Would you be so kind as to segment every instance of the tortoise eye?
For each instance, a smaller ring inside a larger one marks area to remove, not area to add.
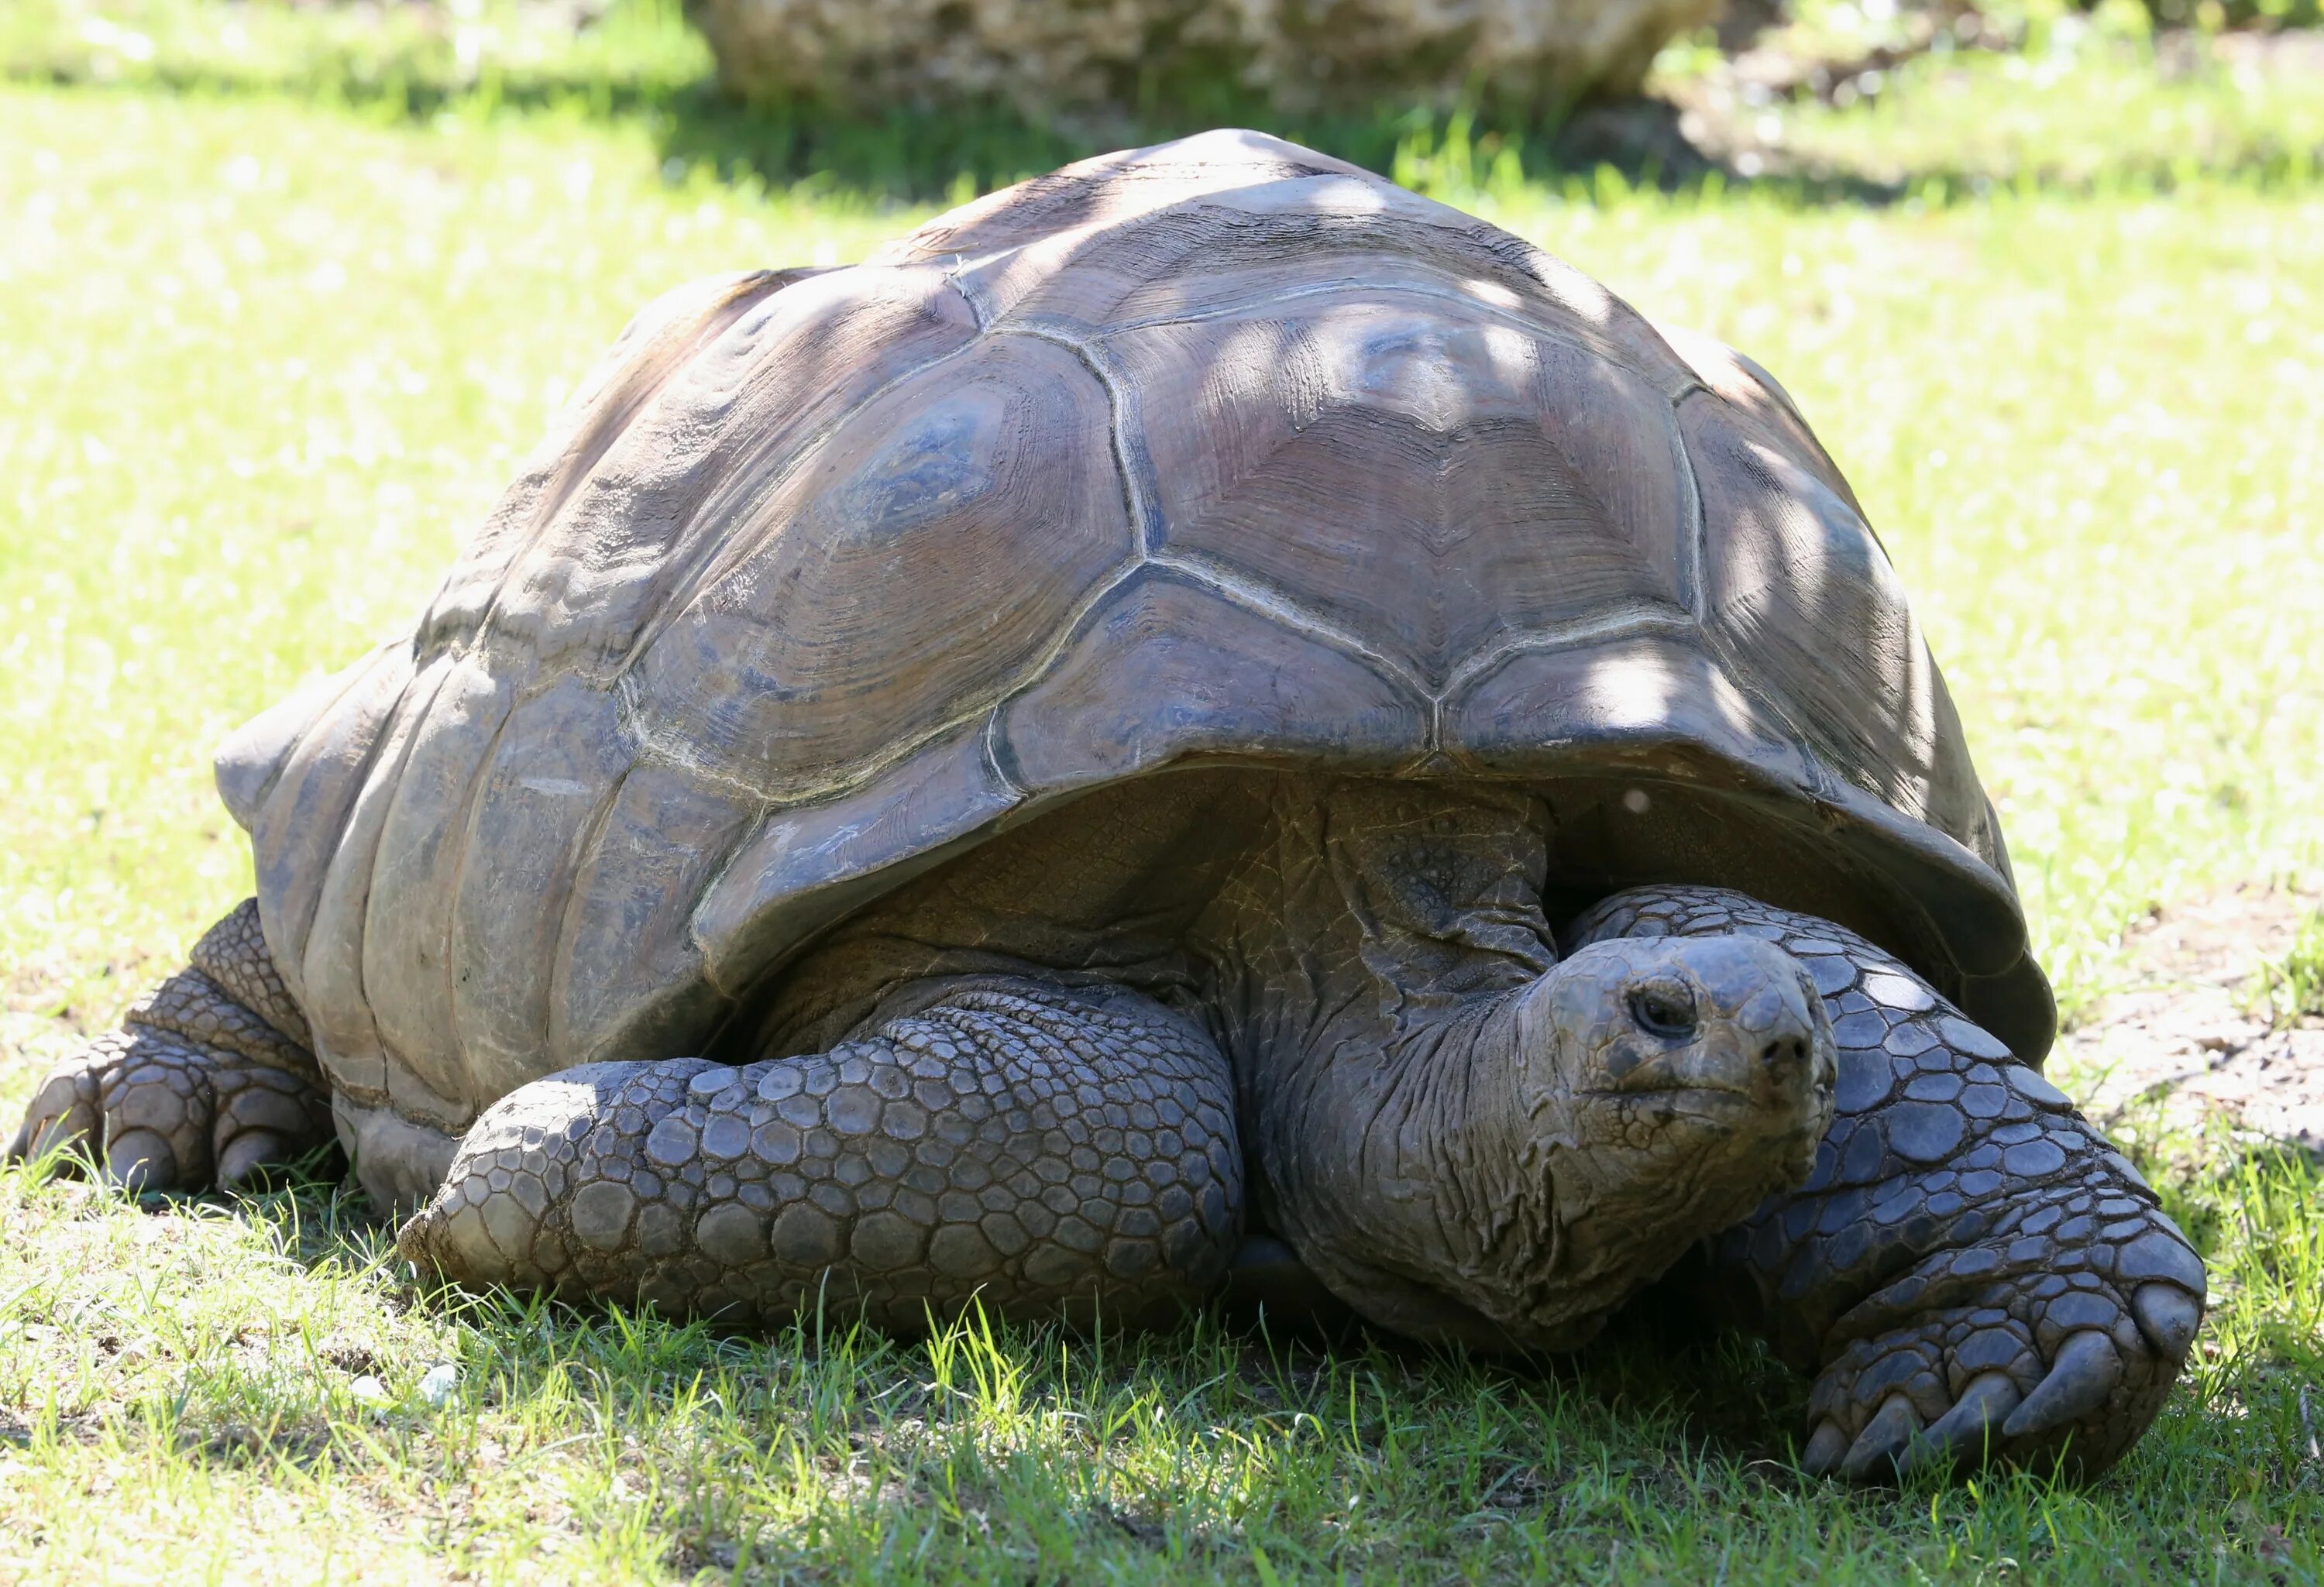
[[[1642,1029],[1660,1037],[1678,1038],[1693,1035],[1698,1019],[1691,989],[1677,982],[1660,981],[1635,989],[1630,996],[1631,1015]]]

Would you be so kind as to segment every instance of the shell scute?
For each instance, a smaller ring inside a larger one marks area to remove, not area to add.
[[[307,1002],[301,965],[326,872],[341,836],[346,815],[361,792],[374,752],[414,677],[408,645],[389,645],[375,650],[340,675],[337,687],[309,695],[320,709],[295,735],[279,720],[253,724],[263,737],[247,732],[227,742],[228,775],[263,784],[267,791],[248,822],[267,948],[294,1000]]]
[[[382,835],[410,749],[433,700],[457,667],[451,659],[440,659],[410,677],[363,765],[351,770],[352,798],[312,874],[319,881],[299,966],[300,1000],[309,1017],[318,1060],[334,1086],[361,1097],[383,1095],[400,1066],[391,1065],[364,987],[364,927]],[[292,816],[279,792],[262,816],[262,827],[280,829]],[[425,1054],[439,1073],[456,1055]],[[270,898],[261,877],[262,918],[266,915]]]
[[[1091,161],[1011,190],[1008,204],[987,201],[940,218],[874,257],[881,263],[945,262],[990,324],[1039,321],[1087,329],[1202,315],[1347,284],[1375,287],[1406,280],[1502,304],[1642,372],[1670,396],[1696,378],[1685,362],[1637,313],[1582,272],[1513,235],[1347,165],[1259,134],[1225,131]]]
[[[823,928],[911,876],[1092,789],[1185,764],[1316,765],[1364,775],[1525,780],[1555,809],[1565,874],[1722,881],[1878,932],[2026,1056],[2046,1042],[2051,1010],[1957,718],[1888,563],[1840,475],[1773,378],[1713,342],[1657,331],[1605,289],[1519,238],[1276,139],[1225,133],[1091,161],[954,211],[857,268],[722,278],[657,303],[584,384],[408,641],[244,734],[220,761],[220,789],[254,831],[267,940],[350,1104],[450,1130],[511,1085],[571,1064],[688,1051]]]
[[[799,272],[760,271],[687,283],[645,306],[578,385],[489,516],[473,535],[419,625],[414,643],[424,655],[471,638],[493,605],[515,560],[535,547],[544,527],[562,512],[574,492],[595,475],[607,453],[660,398],[670,382],[690,375],[704,345],[715,341],[750,309],[798,278]]]
[[[526,675],[572,669],[610,682],[649,635],[726,566],[737,540],[765,531],[762,511],[807,446],[891,384],[961,350],[976,334],[973,316],[936,271],[847,272],[813,277],[752,303],[695,346],[691,360],[663,375],[651,401],[624,411],[620,431],[604,441],[588,473],[569,484],[528,541],[507,558],[488,598],[460,596],[472,618],[456,624],[442,600],[428,631],[434,645],[492,649],[503,669]],[[455,573],[454,586],[484,577],[482,569]]]
[[[1667,404],[1634,373],[1565,343],[1438,303],[1400,302],[1393,287],[1361,300],[1328,300],[1115,336],[1108,344],[1147,419],[1139,438],[1155,482],[1157,547],[1240,572],[1291,596],[1388,652],[1432,690],[1443,688],[1462,662],[1507,631],[1557,628],[1620,607],[1664,606],[1681,614],[1692,603],[1693,528]]]
[[[524,864],[525,855],[479,850],[475,841],[485,773],[518,697],[512,678],[477,655],[446,658],[444,678],[414,730],[381,824],[363,906],[361,988],[383,1047],[413,1067],[440,1096],[466,1095],[467,1070],[454,1006],[454,973],[448,934],[454,900],[471,869],[488,872]]]
[[[220,747],[215,761],[215,779],[222,801],[237,822],[246,828],[252,826],[304,735],[369,673],[379,654],[375,653],[335,673],[313,678],[235,731]]]
[[[1760,441],[1808,467],[1860,518],[1864,512],[1852,490],[1812,432],[1793,399],[1771,374],[1751,358],[1704,335],[1662,325],[1656,328],[1666,342],[1686,363],[1706,389],[1727,406],[1729,420],[1751,431]]]
[[[991,326],[1047,327],[1091,336],[1145,325],[1188,322],[1344,290],[1364,294],[1399,288],[1454,304],[1499,309],[1536,332],[1562,336],[1600,355],[1648,370],[1658,387],[1674,391],[1691,375],[1636,315],[1595,283],[1504,234],[1495,234],[1450,209],[1376,184],[1331,178],[1219,194],[1091,233],[1060,235],[957,267],[954,279]]]
[[[1162,144],[1099,155],[972,201],[936,217],[872,255],[873,264],[977,256],[1002,252],[1060,234],[1118,226],[1143,215],[1200,197],[1316,175],[1362,176],[1357,167],[1264,134],[1223,128]]]
[[[985,720],[948,734],[891,768],[882,776],[831,798],[773,809],[723,870],[696,912],[694,930],[710,983],[728,996],[740,996],[819,929],[877,894],[960,850],[1030,807],[1025,791],[1001,774],[990,751]]]
[[[685,1032],[710,1029],[724,1007],[723,994],[709,982],[692,927],[696,907],[762,814],[761,806],[726,783],[681,767],[642,761],[627,771],[579,860],[560,923],[561,940],[546,960],[550,977],[546,1049],[557,1053],[677,1050]]]
[[[1706,521],[1719,526],[1706,544],[1707,632],[1762,695],[1783,701],[1791,732],[1815,752],[1819,763],[1893,810],[1967,842],[1984,802],[1963,737],[1900,582],[1877,540],[1850,506],[1800,460],[1768,445],[1705,393],[1683,401],[1678,413],[1695,466]]]
[[[1429,703],[1385,668],[1268,613],[1252,610],[1185,576],[1150,568],[1112,594],[1041,681],[1007,704],[995,724],[1006,770],[1028,790],[1057,792],[1123,779],[1191,756],[1217,756],[1284,764],[1319,760],[1385,774],[1413,761],[1427,741]],[[1253,677],[1270,680],[1264,690],[1250,687]]]
[[[1094,586],[1137,551],[1111,441],[1111,415],[1103,385],[1071,350],[1032,337],[995,335],[940,366],[907,378],[863,409],[771,494],[748,529],[731,537],[718,568],[643,651],[634,669],[638,729],[663,757],[713,770],[767,797],[797,798],[850,780],[874,745],[892,755],[986,710],[1044,655]]]
[[[1726,669],[1682,628],[1625,633],[1591,643],[1511,650],[1446,702],[1444,734],[1447,747],[1479,770],[1554,773],[1559,762],[1697,778],[1702,766],[1728,766],[1764,789],[1797,786],[1813,774],[1783,724],[1738,687]]]
[[[449,917],[432,923],[435,940],[445,945],[441,998],[465,1059],[457,1076],[480,1107],[531,1078],[531,1066],[549,1043],[552,983],[560,964],[568,901],[584,862],[599,839],[599,826],[636,759],[613,696],[578,678],[567,677],[511,709],[478,775],[463,845],[469,859],[455,888],[445,890]],[[373,992],[382,1010],[402,1000]]]

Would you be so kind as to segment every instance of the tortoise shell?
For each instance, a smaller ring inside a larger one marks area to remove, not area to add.
[[[2053,1029],[1994,815],[1899,582],[1844,482],[1774,380],[1715,344],[1662,333],[1604,289],[1518,238],[1333,160],[1264,136],[1225,132],[1084,162],[952,211],[854,268],[735,275],[674,291],[628,328],[461,558],[412,633],[255,720],[220,755],[220,790],[254,839],[263,929],[338,1092],[447,1130],[518,1085],[573,1063],[696,1051],[819,930],[915,873],[1092,789],[1186,766],[1323,767],[1360,776],[1516,780],[1539,785],[1556,813],[1560,878],[1583,894],[1645,880],[1719,881],[1845,921],[1897,952],[2032,1060]]]

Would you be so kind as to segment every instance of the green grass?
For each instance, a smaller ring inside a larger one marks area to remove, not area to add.
[[[2290,946],[2280,959],[2262,966],[2256,978],[2255,1001],[2273,1023],[2289,1025],[2305,1019],[2324,1017],[2324,911],[2318,911],[2304,919]]]
[[[2156,71],[2151,49],[2139,40],[2088,37],[2035,54],[1968,52],[1922,55],[1885,75],[1877,99],[1840,110],[1811,101],[1786,107],[1777,119],[1779,150],[1805,169],[1886,184],[1943,184],[1978,193],[1997,186],[2090,189],[2181,186],[2222,171],[2301,186],[2324,173],[2324,84],[2315,71],[2266,71],[2197,52],[2195,68],[2180,77]]]
[[[232,1207],[137,1208],[78,1185],[0,1175],[0,1536],[16,1539],[0,1574],[26,1580],[521,1579],[1420,1580],[2317,1582],[2323,1578],[2324,1186],[2314,1164],[2216,1132],[2188,1140],[2144,1117],[2123,1133],[2214,1265],[2216,1308],[2186,1385],[2120,1473],[2087,1492],[2024,1478],[1856,1497],[1788,1472],[1803,1388],[1739,1342],[1626,1337],[1542,1376],[1418,1354],[1290,1352],[1217,1327],[1097,1344],[1039,1332],[954,1333],[932,1348],[848,1336],[734,1342],[653,1321],[410,1293],[364,1206],[318,1184]],[[576,100],[447,97],[422,114],[273,88],[18,85],[0,98],[0,1114],[248,888],[248,854],[207,786],[208,746],[294,682],[406,623],[568,384],[646,296],[715,269],[853,258],[922,212],[864,189],[725,184],[680,167],[650,118]],[[1885,207],[1816,203],[1786,188],[1639,194],[1615,179],[1540,188],[1481,152],[1412,144],[1405,173],[1553,247],[1654,314],[1733,338],[1788,383],[1867,501],[1944,665],[2011,838],[2041,950],[2073,1003],[2118,973],[2117,929],[2149,903],[2324,863],[2324,186],[2233,158],[2174,178],[1946,188]],[[415,1387],[447,1361],[458,1389],[438,1407]]]
[[[761,105],[746,114],[709,90],[710,54],[679,17],[679,0],[608,0],[592,26],[574,32],[567,6],[538,0],[401,0],[387,5],[290,5],[272,0],[14,0],[0,11],[0,78],[137,91],[274,96],[329,106],[374,123],[425,121],[446,111],[551,110],[621,122],[652,143],[664,161],[781,185],[938,196],[1003,184],[1116,144],[1169,137],[1218,124],[1259,125],[1383,171],[1419,155],[1470,181],[1512,171],[1563,183],[1587,179],[1554,128],[1518,123],[1493,126],[1393,104],[1321,116],[1279,116],[1251,97],[1209,82],[1180,83],[1108,128],[1080,120],[1035,124],[997,106],[960,106],[936,122],[905,112]],[[1713,143],[1768,148],[1783,173],[1762,183],[1776,190],[1943,198],[2014,184],[2142,191],[2221,174],[2301,187],[2324,172],[2324,97],[2312,71],[2271,71],[2185,35],[2165,70],[2134,5],[2101,5],[2096,28],[2055,20],[2056,0],[1986,7],[2030,40],[2030,53],[1951,52],[1924,55],[1883,75],[1876,101],[1837,111],[1813,102],[1714,106]],[[1716,55],[1708,44],[1686,42],[1665,53],[1662,80],[1679,88]],[[1877,26],[1858,36],[1808,29],[1803,47],[1853,54],[1889,41]],[[1808,7],[1865,24],[1856,5]]]
[[[392,1274],[383,1232],[319,1185],[221,1208],[146,1212],[78,1183],[0,1176],[0,1272],[11,1345],[0,1371],[0,1532],[29,1543],[21,1580],[846,1580],[978,1582],[1366,1579],[1669,1582],[2315,1582],[2324,1498],[2310,1443],[2324,1263],[2316,1167],[2284,1155],[2250,1154],[2171,1182],[2165,1202],[2209,1249],[2219,1305],[2185,1386],[2125,1469],[2095,1490],[2018,1475],[1867,1496],[1795,1475],[1779,1434],[1801,1411],[1801,1388],[1738,1341],[1647,1340],[1594,1349],[1545,1374],[1381,1349],[1319,1354],[1200,1320],[1170,1335],[1094,1341],[966,1321],[918,1344],[807,1326],[765,1341],[522,1301],[413,1294]]]

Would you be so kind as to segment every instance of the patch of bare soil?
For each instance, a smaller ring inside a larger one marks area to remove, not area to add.
[[[2172,1110],[2218,1109],[2243,1129],[2324,1152],[2324,1021],[2312,1017],[2287,1025],[2272,1023],[2264,1000],[2254,988],[2264,967],[2283,961],[2302,922],[2324,902],[2315,894],[2249,883],[2227,892],[2160,910],[2132,931],[2126,944],[2132,974],[2128,985],[2101,1000],[2061,1041],[2058,1056],[2080,1071],[2086,1106],[2100,1122],[2135,1101],[2161,1095]]]

